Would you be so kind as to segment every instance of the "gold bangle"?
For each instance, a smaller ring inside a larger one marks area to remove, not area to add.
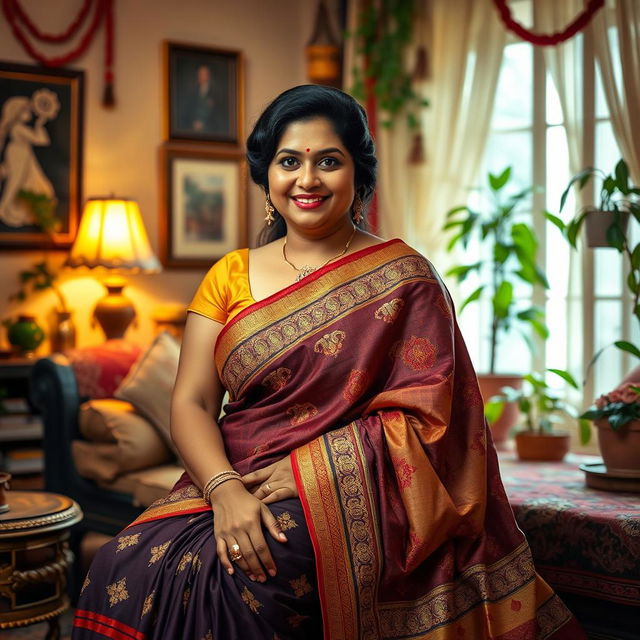
[[[210,504],[210,497],[212,492],[221,484],[227,481],[235,478],[240,479],[240,475],[237,471],[231,470],[227,470],[218,473],[211,477],[204,486],[202,492],[204,500]]]

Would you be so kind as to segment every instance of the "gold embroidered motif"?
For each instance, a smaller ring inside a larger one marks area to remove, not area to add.
[[[278,515],[276,519],[281,530],[284,531],[297,527],[298,525],[294,518],[292,517],[290,513],[285,511]]]
[[[346,332],[339,330],[337,330],[330,333],[326,334],[315,343],[314,348],[314,352],[321,353],[326,356],[335,357],[337,356],[339,351],[342,349],[343,343],[346,337]]]
[[[410,368],[416,371],[422,371],[433,367],[437,360],[437,347],[427,337],[420,337],[412,336],[408,340],[398,341],[393,347],[391,351],[391,355],[401,359]]]
[[[377,319],[382,320],[386,323],[391,324],[396,320],[399,315],[401,310],[405,304],[403,298],[395,298],[390,301],[383,304],[375,311],[374,316]]]
[[[187,587],[184,592],[182,601],[183,605],[183,609],[186,611],[187,606],[189,601],[191,592],[191,588]]]
[[[299,627],[302,622],[307,619],[307,616],[299,615],[301,614],[297,614],[287,618],[287,621],[290,626],[290,627],[295,628]]]
[[[168,548],[171,543],[171,539],[161,545],[155,546],[151,548],[150,557],[149,561],[148,566],[150,566],[155,563],[164,556]]]
[[[191,563],[193,559],[193,554],[190,552],[186,552],[182,557],[176,570],[176,575],[184,570],[187,566],[187,565]]]
[[[413,466],[404,458],[393,458],[393,464],[400,489],[405,489],[411,486],[412,481],[412,477],[417,468]]]
[[[345,388],[342,394],[345,399],[350,402],[355,402],[362,394],[366,387],[368,380],[368,375],[365,370],[352,369],[347,380]]]
[[[197,574],[200,570],[202,566],[202,562],[200,558],[200,552],[198,552],[193,558],[192,562],[193,572]]]
[[[87,587],[91,584],[89,573],[88,572],[83,582],[83,584],[81,588],[81,595]]]
[[[257,614],[259,608],[263,606],[255,597],[252,592],[251,593],[245,585],[241,593],[241,596],[244,603],[250,608],[253,613]]]
[[[303,404],[296,404],[286,410],[286,413],[291,416],[290,421],[289,420],[291,426],[297,426],[315,417],[318,413],[318,409],[311,403],[305,403]]]
[[[273,442],[269,441],[268,442],[262,443],[249,450],[249,456],[253,456],[268,450]]]
[[[273,391],[277,391],[283,388],[288,382],[292,373],[291,369],[280,367],[266,376],[262,381],[262,385],[270,387]]]
[[[155,590],[146,596],[141,613],[141,618],[150,612],[152,608],[155,595]]]
[[[108,593],[109,599],[110,607],[112,607],[118,603],[125,600],[129,598],[129,595],[126,586],[126,577],[116,582],[111,584],[106,587],[107,595]]]
[[[306,594],[312,592],[312,588],[307,579],[306,574],[302,574],[299,578],[295,579],[289,580],[289,583],[294,592],[297,597],[302,597]]]
[[[210,631],[209,629],[205,636],[203,636],[202,640],[213,640],[213,637],[211,629]]]
[[[122,536],[117,539],[118,545],[116,551],[118,553],[123,550],[129,547],[134,546],[138,544],[141,533],[123,536]]]

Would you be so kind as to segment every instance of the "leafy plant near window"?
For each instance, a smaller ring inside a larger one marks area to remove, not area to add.
[[[409,128],[417,128],[419,124],[419,111],[430,103],[414,89],[412,74],[406,70],[405,63],[406,52],[411,41],[415,10],[415,0],[381,0],[367,3],[361,12],[358,25],[354,33],[346,36],[355,38],[358,53],[363,55],[366,61],[365,70],[358,67],[353,68],[354,84],[351,90],[354,96],[362,100],[366,100],[368,87],[371,87],[381,109],[388,114],[388,118],[381,123],[390,128],[398,116],[405,112]]]
[[[590,423],[586,416],[580,416],[576,407],[561,399],[559,391],[555,390],[546,382],[544,374],[533,372],[523,376],[523,388],[517,389],[508,386],[501,389],[501,394],[491,398],[485,406],[485,414],[490,422],[497,420],[504,409],[505,404],[513,402],[517,404],[519,411],[524,418],[524,424],[525,430],[533,434],[553,433],[554,424],[563,423],[565,417],[578,420],[581,444],[585,444],[589,442],[591,435]],[[570,373],[564,370],[550,368],[545,371],[552,373],[561,378],[574,389],[579,389],[578,383]]]
[[[591,179],[599,178],[601,182],[598,211],[591,207],[584,207],[577,212],[573,219],[566,224],[558,217],[546,212],[546,217],[559,228],[572,247],[577,249],[577,241],[582,227],[589,215],[599,215],[603,212],[614,213],[606,233],[607,244],[622,254],[628,272],[626,283],[633,300],[632,305],[633,314],[640,327],[640,242],[632,245],[627,229],[627,224],[630,217],[640,223],[640,187],[630,184],[628,166],[622,158],[611,174],[606,174],[601,170],[591,167],[586,168],[572,177],[561,198],[560,211],[564,208],[570,189],[577,184],[579,189],[584,188]],[[640,348],[628,341],[620,340],[613,343],[621,350],[640,358]],[[589,368],[593,365],[604,349],[600,349],[595,355],[590,363]]]
[[[511,177],[511,166],[498,175],[488,173],[488,181],[491,206],[488,210],[477,211],[464,204],[448,211],[444,231],[455,231],[447,246],[449,252],[460,245],[465,250],[473,237],[477,237],[481,243],[490,243],[489,279],[475,289],[462,303],[460,311],[487,292],[491,295],[492,311],[490,333],[490,374],[495,373],[499,336],[515,327],[520,328],[524,340],[533,348],[530,335],[524,328],[529,327],[543,339],[548,338],[548,330],[544,321],[544,310],[534,305],[522,308],[514,296],[514,284],[519,280],[533,286],[538,285],[548,289],[548,281],[542,269],[536,264],[538,240],[528,225],[517,221],[520,211],[520,205],[524,204],[534,187],[527,188],[510,196],[503,195]],[[482,274],[483,261],[453,267],[446,274],[462,282],[472,273]]]

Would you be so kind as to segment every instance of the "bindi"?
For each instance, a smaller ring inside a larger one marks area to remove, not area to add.
[[[306,148],[306,152],[309,153],[311,151],[310,148]]]

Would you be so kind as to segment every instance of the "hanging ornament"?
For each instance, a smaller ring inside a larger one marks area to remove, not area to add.
[[[114,59],[113,44],[114,37],[113,14],[113,0],[85,0],[75,18],[66,30],[58,34],[50,34],[40,31],[27,14],[18,0],[2,0],[2,8],[16,38],[28,54],[44,66],[51,67],[58,67],[63,66],[77,59],[85,53],[94,37],[103,19],[106,33],[105,42],[103,106],[111,107],[115,104],[113,63]],[[81,38],[79,44],[66,55],[55,57],[49,57],[36,50],[29,40],[26,31],[33,39],[51,44],[61,44],[66,43],[79,34],[81,28],[88,20],[93,8],[93,16],[85,34]]]
[[[587,26],[597,11],[604,6],[604,0],[585,0],[585,8],[562,32],[558,32],[550,35],[538,34],[531,32],[513,19],[510,8],[508,7],[507,0],[494,0],[494,3],[499,12],[501,18],[507,28],[522,39],[538,46],[553,46],[565,42]]]
[[[324,0],[320,0],[318,6],[315,20],[313,33],[309,42],[306,47],[307,67],[307,76],[310,82],[336,87],[341,87],[341,55],[339,43],[333,32],[327,7]]]

